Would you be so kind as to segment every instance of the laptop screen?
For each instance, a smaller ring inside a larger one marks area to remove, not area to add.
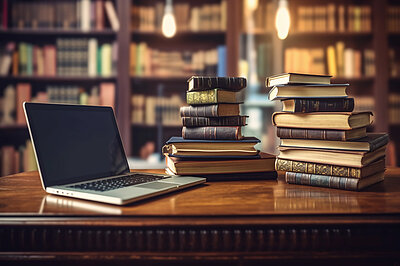
[[[111,107],[85,106],[51,104],[25,103],[25,109],[38,162],[44,186],[46,187],[90,180],[102,177],[117,175],[124,173],[129,172],[129,168],[120,137],[114,115]]]

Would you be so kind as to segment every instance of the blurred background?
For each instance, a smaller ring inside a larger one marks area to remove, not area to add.
[[[188,78],[193,75],[242,76],[248,78],[248,86],[240,95],[243,103],[241,113],[250,116],[244,134],[262,139],[258,149],[275,154],[278,143],[270,118],[272,113],[280,109],[279,103],[269,101],[264,83],[267,76],[284,72],[297,72],[333,75],[333,83],[350,83],[349,94],[355,97],[356,111],[373,110],[375,121],[368,131],[389,132],[392,140],[388,148],[387,165],[398,165],[396,154],[400,141],[400,1],[388,0],[331,0],[325,1],[309,0],[140,0],[34,0],[0,0],[0,176],[37,169],[22,109],[22,101],[107,105],[113,106],[131,168],[165,168],[160,148],[172,136],[181,136],[180,106],[184,105]]]

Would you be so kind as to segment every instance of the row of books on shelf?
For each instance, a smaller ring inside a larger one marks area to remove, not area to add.
[[[192,6],[188,3],[175,3],[173,6],[173,10],[176,21],[177,29],[179,31],[191,31],[195,32],[202,31],[226,31],[227,15],[227,4],[226,0],[223,0],[219,3],[209,3],[200,5]],[[145,32],[154,32],[161,31],[162,20],[164,13],[165,5],[163,1],[161,1],[154,4],[156,5],[131,6],[131,28],[137,30]]]
[[[0,47],[0,75],[6,75],[11,74],[15,76],[21,75],[26,76],[53,76],[57,75],[62,76],[101,76],[108,77],[116,74],[116,66],[118,54],[118,46],[116,42],[99,44],[96,38],[58,38],[55,45],[52,44],[41,46],[30,43],[21,42],[17,44],[13,42],[7,43],[4,47]]]
[[[166,126],[178,126],[182,123],[179,115],[179,109],[184,103],[179,95],[173,95],[170,97],[162,97],[148,96],[141,94],[134,94],[131,98],[131,121],[132,125],[140,125],[153,126],[159,124]]]
[[[367,49],[361,50],[345,47],[344,42],[337,42],[336,45],[329,45],[326,49],[322,48],[287,48],[285,51],[285,72],[292,72],[315,73],[328,73],[331,75],[339,77],[356,78],[363,77],[373,77],[375,74],[375,52],[371,49]]]
[[[219,46],[215,49],[191,51],[164,51],[151,48],[144,42],[139,43],[131,43],[130,48],[130,72],[131,76],[189,76],[195,74],[216,75],[225,75],[226,71],[226,46]]]
[[[400,54],[395,49],[391,48],[389,51],[389,68],[390,72],[389,72],[391,77],[400,77]]]
[[[243,24],[242,22],[244,32],[272,32],[274,29],[276,8],[273,1],[259,1],[256,9],[254,11],[249,5],[251,1],[243,1]]]
[[[389,124],[396,125],[400,125],[400,94],[396,93],[392,93],[390,94],[389,95],[389,108],[388,110]]]
[[[389,6],[387,10],[387,29],[389,33],[399,33],[400,31],[400,6]]]
[[[113,1],[93,0],[52,1],[45,0],[37,1],[7,0],[3,0],[1,13],[2,19],[1,24],[2,28],[7,28],[10,24],[12,28],[21,29],[80,29],[84,31],[93,30],[105,30],[107,21],[114,31],[119,29],[119,22]]]
[[[115,103],[115,84],[110,82],[104,82],[88,90],[79,86],[65,86],[61,85],[57,86],[49,86],[39,91],[32,97],[32,87],[30,83],[17,83],[15,87],[12,85],[8,85],[4,90],[3,96],[0,99],[0,125],[25,125],[25,119],[22,106],[23,101],[29,101],[45,103],[85,104],[96,105],[102,105],[114,107]]]
[[[304,6],[297,6],[296,11],[295,25],[298,26],[294,29],[300,32],[371,32],[371,7],[367,5],[337,5],[330,3],[326,5]]]
[[[27,140],[25,145],[23,145],[16,147],[9,145],[2,146],[0,149],[0,170],[1,176],[6,176],[8,175],[26,171],[32,171],[37,170],[37,167],[34,153],[31,141]]]

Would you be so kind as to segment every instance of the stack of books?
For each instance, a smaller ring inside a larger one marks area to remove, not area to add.
[[[286,182],[290,183],[350,190],[360,190],[368,186],[384,180],[385,163],[384,159],[386,146],[388,142],[388,135],[384,133],[367,133],[367,127],[372,123],[372,112],[353,112],[354,106],[354,99],[347,96],[346,90],[349,84],[330,84],[331,76],[319,75],[310,75],[294,73],[287,73],[266,78],[266,86],[271,88],[269,95],[270,100],[281,100],[283,104],[283,112],[277,112],[272,115],[272,122],[277,128],[277,135],[282,139],[279,148],[280,153],[276,161],[276,170],[286,171]]]
[[[182,137],[172,137],[163,148],[167,166],[166,170],[167,174],[188,175],[199,175],[214,179],[276,178],[276,173],[274,169],[275,157],[265,153],[261,153],[253,147],[260,141],[254,137],[244,137],[241,133],[241,128],[246,125],[247,116],[241,116],[237,94],[246,87],[246,79],[238,77],[205,77],[193,76],[188,81],[187,102],[190,106],[183,106],[180,110],[183,125],[182,132]]]

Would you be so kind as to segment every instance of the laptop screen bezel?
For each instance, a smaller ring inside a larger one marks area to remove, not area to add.
[[[46,189],[47,187],[54,186],[66,185],[72,183],[82,182],[87,181],[98,179],[103,177],[114,176],[129,173],[130,171],[124,148],[122,142],[115,117],[114,111],[111,107],[103,106],[74,105],[72,104],[59,104],[37,103],[24,102],[23,105],[26,120],[35,156],[43,188]],[[45,173],[44,169],[43,158],[39,155],[38,148],[41,144],[37,142],[37,139],[35,143],[35,136],[34,129],[35,125],[32,125],[31,118],[34,114],[33,111],[38,110],[63,110],[67,109],[74,108],[74,110],[89,110],[105,112],[109,112],[112,117],[113,125],[117,133],[117,138],[119,147],[123,153],[123,157],[125,168],[121,172],[115,173],[96,173],[96,175],[82,176],[79,177],[80,181],[76,181],[76,177],[66,180],[63,182],[49,182],[46,177],[43,173]]]

